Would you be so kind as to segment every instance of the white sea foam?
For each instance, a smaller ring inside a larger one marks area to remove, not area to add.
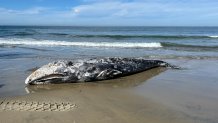
[[[137,42],[74,42],[62,41],[48,40],[44,40],[26,39],[10,39],[0,38],[0,45],[26,45],[43,46],[76,46],[93,47],[112,47],[129,48],[155,48],[162,47],[161,44],[162,43],[154,42],[149,43]]]
[[[215,36],[210,36],[208,37],[214,38],[218,38],[218,35],[213,35]]]

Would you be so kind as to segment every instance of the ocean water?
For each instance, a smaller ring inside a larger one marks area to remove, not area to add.
[[[16,58],[37,58],[35,57],[54,59],[58,58],[69,59],[77,57],[93,57],[106,56],[143,57],[158,59],[164,58],[165,59],[178,59],[182,58],[193,59],[218,59],[218,27],[68,27],[26,26],[0,26],[0,59],[5,58],[11,59]]]

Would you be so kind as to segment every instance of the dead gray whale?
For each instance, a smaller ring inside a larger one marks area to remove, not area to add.
[[[26,84],[39,84],[60,83],[81,82],[86,82],[103,80],[115,78],[129,75],[144,71],[153,68],[158,67],[162,67],[179,68],[168,63],[160,60],[147,60],[143,58],[132,58],[108,57],[106,58],[100,58],[82,59],[70,61],[61,60],[59,61],[52,62],[48,64],[43,66],[35,71],[29,76],[27,78],[25,81]]]

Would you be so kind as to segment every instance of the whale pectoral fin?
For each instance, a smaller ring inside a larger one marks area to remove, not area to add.
[[[106,79],[108,79],[116,77],[122,74],[122,72],[114,69],[106,69],[108,70],[101,71],[96,78],[99,80]]]

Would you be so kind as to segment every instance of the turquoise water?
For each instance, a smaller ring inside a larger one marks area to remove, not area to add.
[[[218,27],[52,27],[42,26],[44,27],[36,26],[0,26],[0,59],[5,58],[36,57],[59,58],[85,57],[110,56],[123,56],[130,57],[139,56],[151,58],[171,58],[175,59],[179,58],[200,59],[211,59],[209,58],[218,59]]]

